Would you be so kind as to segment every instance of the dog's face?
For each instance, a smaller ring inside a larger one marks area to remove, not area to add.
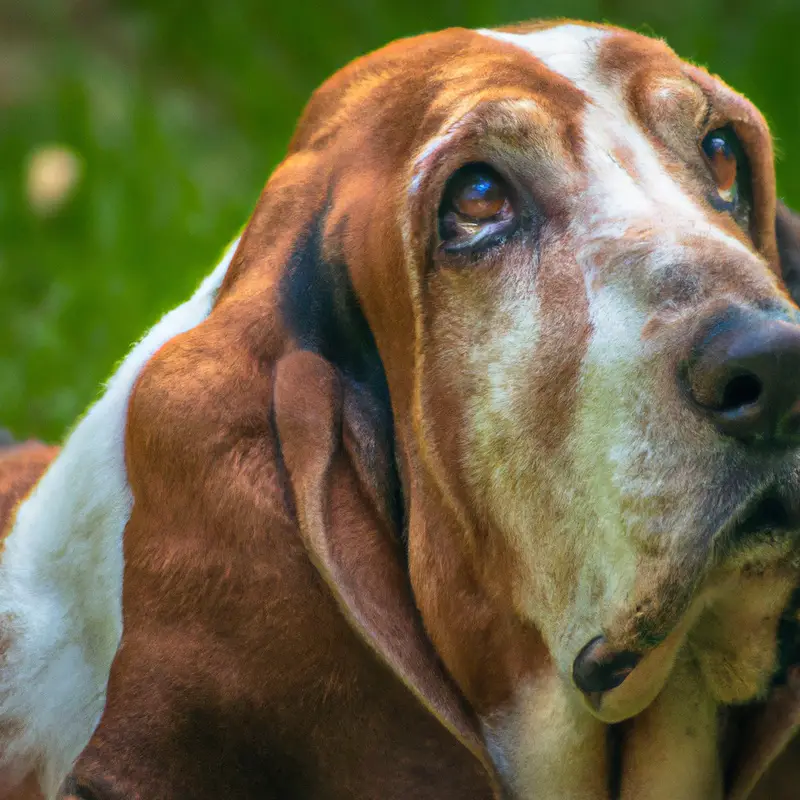
[[[317,92],[241,240],[209,318],[153,355],[136,383],[126,424],[126,460],[136,513],[126,532],[126,593],[178,606],[204,624],[217,610],[181,606],[180,576],[157,572],[146,533],[187,517],[213,532],[262,530],[276,513],[295,515],[303,542],[352,624],[425,704],[482,757],[484,744],[448,700],[437,659],[441,659],[478,716],[495,765],[522,797],[533,786],[546,797],[606,797],[604,728],[669,699],[667,712],[650,720],[671,743],[683,735],[672,711],[684,696],[698,708],[752,698],[766,687],[775,665],[777,620],[797,580],[795,545],[800,469],[795,453],[800,342],[797,310],[783,284],[775,236],[776,202],[770,138],[758,111],[719,81],[685,63],[660,42],[613,28],[562,24],[479,32],[453,30],[394,44],[340,71]],[[131,721],[147,703],[131,687],[145,686],[150,632],[135,604],[127,604],[123,649],[96,745],[82,763],[101,769],[105,742],[132,736]],[[406,540],[407,562],[375,540],[392,525]],[[242,582],[238,608],[261,608],[260,589]],[[333,486],[342,451],[357,468],[351,482]],[[360,528],[342,510],[368,502],[374,511]],[[243,662],[264,648],[245,636],[233,651]],[[431,660],[416,612],[437,653]],[[399,600],[408,570],[413,596]]]
[[[768,571],[763,590],[781,608],[791,588],[796,466],[791,435],[780,438],[764,420],[737,423],[788,377],[756,375],[728,356],[716,333],[761,340],[771,324],[792,340],[797,312],[781,281],[774,238],[775,194],[770,137],[759,112],[719,81],[680,60],[663,43],[615,29],[561,25],[478,33],[452,32],[392,47],[339,75],[313,100],[295,141],[296,158],[314,159],[323,148],[332,151],[323,238],[327,259],[346,263],[387,374],[409,514],[410,573],[425,623],[446,662],[477,707],[488,710],[505,701],[546,652],[565,682],[578,684],[595,714],[611,722],[641,711],[661,688],[686,634],[722,593],[727,598],[744,563]],[[757,646],[767,653],[717,689],[727,699],[757,692],[771,669],[775,629],[770,622]],[[780,358],[794,364],[796,344],[790,340]],[[626,685],[610,693],[642,658]]]

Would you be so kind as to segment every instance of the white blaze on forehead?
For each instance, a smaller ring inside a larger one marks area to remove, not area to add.
[[[567,79],[586,96],[588,102],[583,116],[584,162],[588,175],[588,196],[581,199],[589,205],[581,220],[589,235],[622,235],[631,222],[651,221],[655,229],[677,229],[682,233],[713,238],[743,253],[751,253],[742,243],[711,223],[697,201],[686,193],[667,171],[657,152],[641,127],[631,114],[621,86],[615,84],[598,69],[598,54],[614,36],[627,35],[604,29],[568,24],[522,34],[485,30],[479,33],[522,48],[538,59],[549,69]],[[633,169],[628,171],[617,159],[616,152],[622,152]],[[613,222],[604,230],[594,230],[604,222]]]
[[[19,510],[0,557],[0,651],[6,647],[0,667],[0,735],[3,749],[0,753],[0,785],[5,774],[38,768],[44,797],[51,798],[91,735],[104,708],[107,678],[122,632],[121,596],[123,572],[122,537],[134,502],[125,471],[124,438],[129,397],[142,367],[165,342],[199,324],[209,313],[239,240],[232,244],[219,265],[187,302],[167,314],[132,350],[109,381],[103,394],[72,432],[57,458]]]
[[[530,52],[551,70],[559,73],[581,89],[593,79],[596,45],[609,36],[610,32],[604,29],[572,24],[567,24],[542,29],[524,34],[520,34],[482,29],[479,33],[522,47]]]

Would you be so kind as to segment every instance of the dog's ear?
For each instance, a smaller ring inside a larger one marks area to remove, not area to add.
[[[295,347],[277,361],[274,386],[274,417],[302,538],[308,553],[354,630],[433,715],[485,764],[489,764],[471,713],[445,672],[422,626],[408,579],[403,538],[403,503],[395,462],[391,403],[381,360],[344,266],[327,262],[322,253],[322,220],[313,223],[298,243],[281,280],[279,306],[282,322]]]
[[[789,208],[780,200],[777,205],[775,228],[778,251],[783,279],[795,303],[800,305],[800,216]]]

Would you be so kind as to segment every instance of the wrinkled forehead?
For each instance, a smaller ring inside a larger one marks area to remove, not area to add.
[[[425,117],[432,117],[431,111],[449,110],[444,128],[457,127],[470,108],[496,100],[517,98],[535,102],[545,118],[550,116],[553,122],[578,124],[586,134],[592,123],[607,124],[623,119],[631,127],[647,127],[660,121],[699,129],[712,113],[711,89],[716,83],[703,72],[705,87],[694,78],[702,72],[685,63],[663,42],[620,29],[567,23],[524,29],[477,30],[473,33],[488,46],[483,52],[462,50],[458,59],[446,58],[438,72],[424,76],[439,92]],[[585,118],[588,111],[598,111],[598,116],[590,121]],[[523,101],[521,111],[533,105]]]
[[[435,134],[421,144],[413,159],[410,189],[415,193],[437,162],[443,170],[459,166],[459,161],[491,159],[495,155],[514,171],[533,179],[543,205],[591,226],[607,221],[647,227],[655,222],[716,240],[733,250],[746,251],[759,246],[770,261],[770,223],[774,191],[769,132],[755,108],[721,82],[678,58],[664,42],[616,28],[567,23],[544,26],[476,31],[477,35],[497,47],[468,67],[445,64],[449,82],[437,102],[449,110]],[[717,214],[694,188],[690,171],[702,168],[700,142],[711,129],[730,125],[742,139],[752,163],[754,213],[750,232],[742,229],[730,216]],[[518,65],[520,73],[497,74],[498,80],[481,83],[498,57]]]
[[[737,254],[757,248],[774,263],[774,179],[770,138],[757,110],[719,80],[679,59],[664,42],[612,27],[561,23],[479,31],[456,29],[395,42],[350,64],[326,82],[314,95],[299,124],[286,161],[270,183],[292,207],[324,209],[323,248],[329,262],[345,263],[372,328],[405,329],[418,314],[426,261],[435,240],[436,213],[448,178],[467,162],[487,162],[535,193],[532,204],[553,227],[598,233],[603,224],[611,237],[638,223],[644,239],[651,222],[669,235],[704,237]],[[687,162],[702,168],[701,137],[715,125],[732,124],[745,145],[753,176],[751,238],[732,221],[714,213],[685,179]],[[397,282],[408,278],[412,284],[398,303]],[[276,212],[273,226],[279,231],[282,223]]]
[[[553,188],[567,198],[596,201],[595,215],[633,220],[657,213],[662,219],[668,209],[697,218],[696,223],[708,233],[717,234],[717,224],[708,224],[703,213],[696,213],[669,163],[696,159],[701,131],[713,112],[709,96],[687,75],[684,63],[662,42],[623,31],[569,24],[526,32],[482,31],[484,35],[530,53],[554,75],[564,79],[585,98],[576,123],[577,136],[573,137],[574,160],[579,168],[570,187],[569,170],[564,170]]]
[[[605,92],[621,86],[632,76],[647,68],[654,74],[681,76],[685,65],[664,42],[626,30],[607,26],[565,22],[478,30],[479,34],[514,46],[526,51],[553,72],[565,78],[592,99],[607,98]]]
[[[659,133],[669,136],[668,127],[674,128],[671,144],[678,144],[677,128],[700,130],[712,112],[710,97],[690,76],[690,68],[662,42],[623,30],[574,24],[538,28],[528,32],[501,30],[483,30],[478,33],[532,57],[546,69],[551,84],[541,92],[545,103],[549,97],[557,99],[565,92],[565,85],[575,90],[584,102],[577,111],[584,140],[606,145],[613,156],[616,148],[629,142],[633,148],[638,141],[634,134],[641,129],[660,127]],[[604,131],[608,134],[605,142],[597,135]]]
[[[755,205],[763,205],[768,219],[774,191],[771,144],[766,126],[755,108],[706,72],[684,62],[663,42],[621,29],[568,22],[479,31],[455,29],[399,41],[355,61],[322,85],[307,108],[290,147],[290,155],[310,156],[333,165],[328,181],[339,188],[343,216],[363,215],[376,206],[371,187],[398,188],[397,175],[417,186],[443,149],[470,155],[468,145],[481,137],[502,147],[505,156],[525,166],[538,154],[540,168],[553,167],[553,190],[565,198],[581,187],[568,184],[594,175],[597,181],[613,180],[608,189],[619,199],[618,214],[638,211],[651,199],[680,202],[673,175],[684,161],[697,160],[701,131],[709,132],[711,123],[730,124],[748,148],[755,149]]]
[[[507,29],[470,31],[458,28],[399,41],[353,62],[334,76],[316,92],[299,125],[289,151],[317,150],[344,139],[348,145],[355,139],[368,150],[366,167],[380,161],[382,153],[389,160],[405,157],[415,146],[436,146],[431,140],[479,102],[503,96],[533,97],[553,115],[563,120],[579,117],[586,104],[618,108],[630,105],[661,90],[661,96],[680,96],[691,115],[701,114],[707,105],[702,89],[685,75],[686,66],[664,43],[620,29],[569,23]],[[661,87],[652,84],[657,77]]]

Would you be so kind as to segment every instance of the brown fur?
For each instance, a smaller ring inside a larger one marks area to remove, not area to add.
[[[36,442],[28,442],[12,445],[0,445],[0,543],[9,530],[15,509],[33,487],[58,452],[58,447],[49,447]]]

